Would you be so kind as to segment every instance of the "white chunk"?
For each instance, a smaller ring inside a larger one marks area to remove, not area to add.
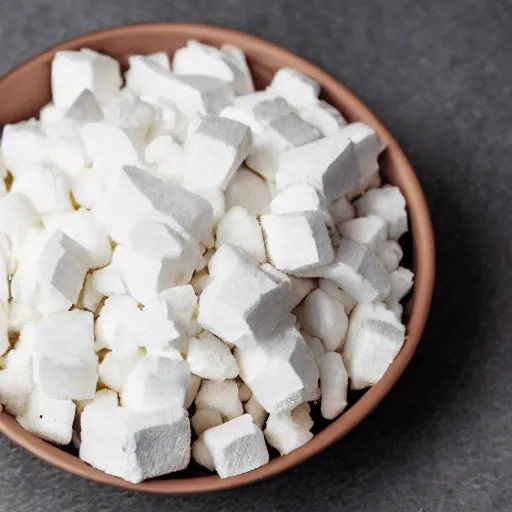
[[[205,331],[196,338],[191,338],[188,347],[187,359],[192,373],[204,379],[213,379],[217,380],[232,379],[238,375],[238,365],[228,346],[219,339],[206,331]]]
[[[266,125],[289,114],[294,113],[295,115],[295,110],[283,97],[273,97],[275,98],[266,99],[256,104],[253,109],[253,114],[256,120],[262,124]]]
[[[51,79],[52,95],[54,104],[61,107],[69,108],[80,94],[86,89],[92,91],[100,103],[105,103],[117,93],[122,83],[120,72],[120,65],[118,61],[108,56],[100,54],[88,49],[83,49],[79,51],[60,51],[55,54],[51,68]]]
[[[355,210],[353,206],[344,195],[337,200],[331,203],[329,207],[330,212],[335,225],[352,219],[355,217]]]
[[[34,368],[42,391],[47,397],[63,400],[67,399],[80,400],[93,398],[96,390],[97,377],[96,368],[98,360],[94,350],[94,318],[92,313],[78,310],[47,316],[40,322],[35,325],[34,334]]]
[[[357,303],[357,301],[335,283],[327,279],[319,279],[318,284],[320,289],[324,291],[334,299],[339,302],[343,304],[345,311],[347,315],[351,312]]]
[[[184,141],[188,125],[188,120],[178,109],[175,102],[168,99],[167,100],[152,94],[145,94],[140,98],[145,102],[155,106],[155,120],[150,129],[147,140],[151,141],[160,136],[170,135],[176,138],[180,143]]]
[[[251,151],[246,161],[247,166],[256,172],[264,178],[272,182],[276,180],[276,174],[278,171],[280,159],[286,148],[286,144],[283,138],[278,135],[275,130],[267,129],[265,131],[256,134]]]
[[[398,269],[399,264],[403,256],[403,251],[398,242],[394,240],[388,240],[383,243],[377,248],[376,253],[379,258],[389,272],[393,272]]]
[[[298,185],[293,185],[277,193],[277,194],[272,200],[269,205],[270,212],[277,214],[306,211],[320,211],[322,206],[318,194],[312,186],[305,184],[296,184]]]
[[[237,95],[242,95],[254,92],[254,85],[252,75],[246,60],[244,52],[239,48],[226,43],[221,46],[221,51],[234,70],[235,75],[234,90]]]
[[[195,293],[199,296],[203,292],[206,287],[211,281],[211,277],[206,270],[203,270],[198,272],[196,271],[193,276],[190,284],[193,286]]]
[[[279,412],[292,409],[301,403],[310,399],[317,394],[319,373],[314,358],[301,335],[295,326],[295,318],[290,314],[284,322],[270,335],[260,339],[259,344],[254,347],[242,348],[237,348],[235,354],[238,361],[241,377],[251,389],[258,402],[269,412]]]
[[[312,336],[308,333],[305,330],[301,329],[301,333],[306,343],[313,355],[318,365],[319,358],[325,353],[325,348],[322,342],[319,338]]]
[[[104,357],[102,362],[98,366],[98,375],[104,385],[117,392],[121,392],[124,387],[127,377],[133,370],[139,361],[144,357],[144,353],[142,349],[137,348],[132,350],[123,352],[116,351],[107,353]]]
[[[190,425],[187,412],[182,407],[172,407],[153,412],[135,413],[122,408],[108,409],[99,407],[87,406],[82,414],[81,421],[81,437],[80,458],[94,467],[107,473],[124,479],[133,483],[139,483],[146,479],[185,469],[190,461]]]
[[[318,128],[323,136],[325,137],[333,135],[339,132],[347,123],[338,110],[326,102],[322,100],[320,101],[309,105],[301,112],[301,116],[304,120]]]
[[[299,72],[291,68],[281,68],[275,75],[269,87],[270,92],[287,100],[293,106],[298,109],[304,108],[311,104],[316,103],[320,90],[319,84],[310,78]]]
[[[244,403],[244,404],[249,401],[252,395],[252,392],[250,388],[243,382],[238,382],[239,392],[239,397],[242,403]]]
[[[263,130],[263,126],[256,120],[253,113],[249,110],[229,105],[220,110],[219,116],[241,123],[249,127],[253,136],[260,134]]]
[[[241,249],[232,245],[225,244],[216,250],[208,262],[208,270],[209,274],[212,279],[219,276],[227,276],[236,270],[243,270],[248,266],[252,266],[249,256]]]
[[[7,304],[11,297],[10,289],[9,276],[9,271],[8,267],[9,263],[7,258],[0,252],[0,303],[3,303]]]
[[[290,112],[273,120],[269,124],[269,129],[275,132],[278,136],[283,141],[285,148],[298,147],[312,142],[321,138],[322,136],[321,132],[313,125],[305,121],[294,112]]]
[[[17,332],[21,331],[25,324],[29,322],[36,322],[40,320],[42,316],[33,302],[27,301],[11,300],[8,305],[8,328],[9,332]]]
[[[267,412],[256,399],[254,395],[244,404],[245,411],[251,415],[255,424],[260,428],[264,426],[268,416]]]
[[[102,407],[114,408],[118,407],[118,396],[116,392],[110,389],[105,388],[96,392],[92,399],[88,399],[77,401],[77,416],[80,416],[83,411],[86,407],[90,405]]]
[[[386,241],[387,237],[387,224],[383,219],[374,215],[369,215],[371,216],[361,217],[347,221],[337,226],[341,235],[363,245],[367,245],[375,251],[380,245]]]
[[[218,412],[206,409],[200,409],[192,416],[191,420],[191,424],[197,436],[201,436],[202,433],[209,429],[222,424],[223,420],[221,415]]]
[[[71,120],[78,124],[85,124],[95,122],[101,122],[104,118],[104,114],[93,92],[88,89],[84,89],[69,108],[65,114]]]
[[[196,408],[199,410],[205,409],[215,411],[222,415],[222,417],[228,420],[241,416],[244,412],[242,404],[238,396],[238,387],[235,381],[231,380],[218,381],[216,380],[203,380],[201,387],[195,399]]]
[[[172,135],[168,134],[164,134],[156,137],[148,144],[145,150],[145,159],[147,163],[156,165],[158,174],[164,179],[168,180],[177,185],[182,185],[185,162],[185,152],[182,146],[176,141]]]
[[[269,456],[262,431],[254,423],[250,415],[246,414],[240,417],[206,431],[203,435],[205,444],[212,456],[215,468],[221,478],[226,478],[250,471],[266,464],[269,460]]]
[[[379,381],[402,347],[405,337],[405,328],[395,316],[393,312],[389,311],[382,303],[366,304],[361,303],[357,305],[352,313],[347,338],[342,355],[347,371],[352,389],[361,389],[373,385]]]
[[[145,412],[164,409],[171,406],[179,406],[183,407],[190,377],[190,371],[188,365],[185,361],[164,356],[149,355],[137,362],[135,367],[127,377],[121,395],[122,406],[133,411]]]
[[[388,299],[389,303],[399,302],[411,289],[413,285],[414,277],[413,272],[403,267],[399,267],[396,271],[391,272],[390,276],[391,286],[391,290]]]
[[[386,301],[386,305],[388,308],[395,316],[399,321],[401,321],[403,313],[404,308],[401,304],[396,302]]]
[[[210,203],[212,207],[213,211],[213,226],[217,226],[219,221],[226,211],[225,201],[225,197],[223,191],[218,188],[211,188],[209,189],[194,189],[194,193],[201,197]]]
[[[375,215],[380,217],[386,221],[388,225],[389,238],[397,240],[403,234],[407,231],[407,214],[405,209],[406,203],[405,199],[398,187],[387,185],[379,189],[371,189],[355,202],[356,209],[359,216],[370,215]]]
[[[76,405],[70,400],[59,400],[47,397],[40,388],[36,386],[29,396],[25,410],[21,415],[16,417],[19,424],[27,431],[43,439],[59,445],[68,445],[71,441],[73,420],[75,415]]]
[[[259,176],[245,167],[243,165],[235,174],[228,186],[225,193],[226,207],[228,210],[235,206],[245,208],[255,217],[260,216],[270,202],[271,198],[266,182]]]
[[[202,435],[192,444],[192,456],[195,462],[202,466],[211,471],[215,471],[215,466],[210,452],[206,446]]]
[[[77,305],[80,309],[84,309],[92,312],[96,314],[105,296],[94,288],[92,280],[92,274],[88,273],[85,278],[84,283],[82,290],[78,299]]]
[[[191,373],[186,395],[185,398],[184,408],[188,409],[191,407],[197,395],[202,383],[202,379]]]
[[[50,102],[47,104],[40,110],[38,118],[39,118],[41,128],[43,132],[47,133],[47,129],[52,127],[63,120],[69,113],[65,108],[59,107]],[[86,91],[90,94],[90,91]]]
[[[328,202],[332,202],[340,198],[348,191],[356,187],[360,181],[360,175],[354,147],[350,140],[341,133],[323,138],[296,148],[289,149],[280,158],[278,171],[275,177],[277,187],[281,190],[297,183],[307,183],[314,187]]]
[[[346,335],[348,324],[348,319],[344,309],[344,305],[333,298],[323,290],[318,288],[309,294],[297,311],[297,316],[303,327],[312,335],[321,339],[327,351],[334,351],[342,348]]]
[[[341,355],[335,352],[328,352],[319,359],[318,364],[320,372],[321,394],[321,413],[324,418],[330,420],[335,419],[347,407],[348,376]]]
[[[236,206],[230,209],[220,220],[217,228],[216,239],[216,249],[225,244],[233,245],[240,248],[246,252],[252,259],[255,264],[259,264],[266,261],[266,255],[262,232],[261,228],[258,222],[250,213],[247,209]]]
[[[306,211],[281,214],[269,214],[261,216],[261,223],[266,243],[266,247],[269,260],[277,269],[291,273],[299,272],[325,266],[332,262],[334,253],[323,216],[318,212]]]

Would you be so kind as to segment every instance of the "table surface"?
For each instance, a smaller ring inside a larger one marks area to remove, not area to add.
[[[433,308],[420,350],[403,377],[376,412],[349,436],[313,459],[273,480],[232,491],[206,495],[172,497],[145,495],[119,491],[76,478],[35,459],[6,439],[0,437],[0,512],[85,511],[219,510],[336,511],[479,512],[512,510],[512,392],[512,355],[510,306],[512,285],[510,265],[512,261],[512,123],[512,2],[508,0],[353,1],[347,0],[272,1],[212,0],[0,0],[0,75],[29,56],[57,42],[86,31],[118,24],[145,21],[198,21],[237,28],[270,39],[313,61],[345,83],[382,119],[404,148],[417,172],[431,208],[437,244],[438,269]]]

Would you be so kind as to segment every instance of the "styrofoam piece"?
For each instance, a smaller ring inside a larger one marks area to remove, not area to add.
[[[359,217],[339,224],[338,229],[341,236],[346,237],[358,243],[358,244],[367,245],[375,251],[380,245],[386,241],[388,232],[387,225],[383,219],[375,215],[368,215],[370,216]]]
[[[348,316],[358,302],[345,291],[339,287],[336,283],[328,279],[322,279],[324,278],[318,280],[318,287],[324,291],[337,301],[343,304],[346,313]]]
[[[87,406],[82,414],[81,421],[81,435],[80,458],[94,467],[112,475],[117,476],[133,483],[139,483],[146,479],[185,469],[190,461],[190,444],[191,438],[189,418],[186,410],[181,407],[172,407],[152,412],[136,413],[119,407],[110,409]]]
[[[304,120],[318,128],[323,136],[325,137],[333,135],[339,132],[347,123],[344,118],[338,110],[324,101],[321,100],[316,103],[312,103],[302,110],[301,116]]]
[[[330,420],[334,419],[341,414],[347,405],[348,377],[341,354],[334,352],[328,352],[319,359],[318,364],[320,372],[321,394],[321,413],[324,418]]]
[[[203,380],[201,387],[196,397],[195,402],[196,408],[199,410],[205,409],[215,411],[222,415],[226,420],[230,420],[240,416],[244,413],[243,407],[238,395],[238,386],[234,380]]]
[[[221,478],[226,478],[250,471],[266,464],[269,460],[269,456],[262,431],[254,423],[250,415],[246,414],[240,417],[208,430],[203,435],[205,444],[212,456],[215,468]]]
[[[217,412],[212,410],[204,409],[198,409],[191,419],[191,425],[195,432],[198,437],[207,430],[214,427],[222,424],[223,422],[222,416]]]
[[[403,256],[403,251],[398,242],[394,240],[387,240],[379,246],[376,250],[377,255],[384,265],[389,272],[393,272],[398,269],[401,260]]]
[[[271,83],[268,88],[272,93],[285,99],[293,106],[298,109],[302,109],[311,104],[316,103],[320,90],[319,84],[305,75],[291,68],[282,68],[275,74]]]
[[[124,387],[127,377],[133,370],[137,364],[144,356],[144,351],[138,347],[129,351],[120,351],[108,352],[98,366],[98,375],[104,385],[113,390],[120,393]]]
[[[237,206],[245,208],[255,217],[260,216],[271,201],[270,193],[266,181],[243,165],[237,171],[230,182],[225,193],[226,209],[230,210],[233,206]]]

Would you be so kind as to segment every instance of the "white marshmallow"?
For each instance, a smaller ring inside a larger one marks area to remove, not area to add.
[[[8,328],[9,332],[20,332],[26,323],[39,321],[42,317],[35,304],[31,301],[27,301],[11,300],[8,305]]]
[[[326,266],[333,261],[334,253],[322,213],[310,211],[281,214],[269,214],[261,216],[261,224],[264,234],[269,261],[278,269],[290,273],[294,273]]]
[[[269,456],[262,431],[254,423],[250,415],[246,414],[240,417],[208,430],[203,435],[205,444],[212,456],[216,471],[222,479],[250,471],[266,464],[269,460]]]
[[[283,97],[273,97],[275,98],[266,99],[256,104],[252,110],[254,117],[257,121],[265,126],[274,121],[295,112],[295,110]]]
[[[201,197],[210,203],[212,207],[213,211],[213,226],[217,226],[219,221],[226,211],[225,201],[225,197],[223,191],[218,188],[210,188],[208,189],[193,189],[194,193]]]
[[[211,471],[215,471],[215,466],[210,452],[206,446],[202,435],[192,444],[192,456],[195,462],[202,466]]]
[[[320,372],[321,394],[321,414],[326,419],[331,420],[337,417],[347,407],[348,376],[341,355],[335,352],[328,352],[319,359],[318,364]]]
[[[86,399],[77,401],[77,416],[80,416],[83,411],[86,407],[90,405],[104,407],[114,408],[118,407],[118,396],[116,392],[110,389],[103,388],[95,393],[94,397],[91,399]]]
[[[356,218],[340,224],[338,228],[340,235],[348,238],[358,243],[358,244],[367,245],[375,251],[380,245],[386,241],[387,237],[387,224],[383,219],[374,215]]]
[[[253,137],[259,135],[264,129],[261,123],[256,120],[252,112],[242,108],[229,105],[220,110],[219,116],[241,123],[249,127],[253,136]]]
[[[314,357],[318,365],[319,358],[325,353],[325,348],[321,340],[311,335],[303,329],[300,330],[301,334]]]
[[[247,253],[255,264],[259,264],[266,261],[266,255],[262,232],[261,228],[258,222],[250,213],[247,209],[236,206],[230,209],[220,220],[217,228],[216,237],[216,249],[225,244],[232,245],[238,247]]]
[[[76,99],[66,112],[66,116],[78,124],[85,124],[93,122],[101,122],[104,118],[104,114],[93,92],[88,89],[84,89],[80,95]]]
[[[43,222],[48,229],[57,229],[61,231],[83,247],[84,247],[88,254],[91,268],[96,268],[105,266],[110,263],[112,251],[109,239],[104,228],[95,218],[89,210],[81,209],[76,211],[61,213],[56,213],[45,216]]]
[[[321,100],[316,103],[310,104],[301,112],[301,116],[304,120],[318,128],[323,136],[325,137],[333,135],[339,132],[347,123],[338,110],[324,101]]]
[[[184,182],[186,187],[190,189],[213,188],[219,188],[225,190],[229,182],[238,168],[248,155],[251,149],[252,139],[249,128],[244,124],[226,118],[215,116],[206,116],[200,122],[196,130],[192,133],[187,142],[187,155],[185,163],[185,171]]]
[[[46,396],[42,390],[36,386],[30,394],[24,412],[15,418],[19,424],[27,431],[43,439],[59,445],[68,445],[71,441],[73,420],[75,415],[76,405],[70,400],[59,400]]]
[[[215,411],[222,415],[222,417],[228,420],[241,416],[244,412],[242,404],[238,396],[238,387],[235,381],[231,380],[225,380],[221,381],[215,380],[203,380],[201,387],[196,397],[195,402],[196,408],[199,410],[205,409]]]
[[[318,288],[310,293],[299,307],[297,311],[297,316],[301,324],[305,330],[322,341],[326,351],[335,351],[343,347],[348,325],[348,319],[344,309],[344,305],[333,298],[322,289]]]
[[[264,426],[268,416],[267,412],[256,399],[253,394],[250,399],[244,404],[245,411],[251,415],[255,424],[260,428]]]
[[[319,139],[322,137],[320,130],[313,125],[305,121],[294,112],[290,112],[269,122],[269,129],[275,132],[283,142],[286,149],[293,147],[299,147]],[[261,104],[257,106],[261,109]]]
[[[197,305],[197,298],[192,286],[190,285],[185,285],[183,286],[176,286],[162,293],[158,299],[165,302],[167,307],[172,310],[176,318],[187,328],[191,322],[196,313]]]
[[[96,369],[98,360],[94,350],[94,318],[92,313],[78,310],[60,313],[45,318],[34,326],[34,367],[41,390],[47,397],[62,400],[68,399],[75,400],[92,399],[96,391],[97,376]]]
[[[316,191],[312,186],[305,184],[296,184],[278,192],[269,205],[269,209],[271,213],[279,214],[304,211],[320,211],[322,206],[318,195]]]
[[[402,347],[405,337],[405,328],[390,310],[380,303],[368,304],[361,303],[356,306],[352,314],[346,342],[342,354],[352,389],[361,389],[373,385],[379,381]]]
[[[262,132],[256,134],[251,151],[247,158],[246,162],[247,166],[267,180],[271,181],[275,181],[279,166],[280,159],[286,148],[286,144],[284,139],[278,135],[275,130],[267,129]]]
[[[190,425],[187,412],[182,407],[170,407],[160,411],[137,413],[121,408],[107,408],[87,406],[82,414],[81,421],[81,443],[79,456],[84,461],[96,468],[134,483],[139,483],[146,479],[185,469],[190,461]]]
[[[92,312],[93,313],[97,314],[101,304],[105,296],[99,292],[93,287],[92,278],[92,274],[88,273],[85,278],[83,287],[77,302],[77,306],[81,309],[84,309]]]
[[[190,372],[187,362],[166,356],[148,355],[137,362],[134,368],[127,377],[121,395],[121,402],[123,406],[130,410],[138,412],[149,412],[173,406],[183,407],[190,377]]]
[[[245,54],[240,48],[227,44],[221,45],[221,50],[225,58],[230,64],[234,70],[235,75],[234,90],[237,95],[244,95],[254,92],[254,85],[252,75],[247,62]]]
[[[159,175],[163,178],[177,185],[182,185],[185,159],[185,153],[183,147],[169,134],[165,134],[156,137],[148,144],[145,150],[145,160],[150,164],[155,164]]]
[[[402,304],[401,304],[397,302],[386,301],[386,305],[388,308],[395,316],[399,321],[401,321],[403,313],[404,308],[403,308]]]
[[[407,214],[405,209],[406,203],[405,199],[398,187],[387,185],[379,189],[371,189],[355,202],[356,209],[359,216],[370,215],[375,215],[380,217],[386,221],[388,225],[389,238],[397,240],[401,236],[407,231]]]
[[[249,257],[241,248],[230,245],[224,244],[215,251],[208,263],[208,271],[211,279],[220,276],[227,276],[236,270],[243,270],[248,266],[253,266]]]
[[[196,397],[202,383],[202,379],[191,373],[189,383],[185,397],[185,401],[184,405],[185,409],[189,409],[192,405]]]
[[[108,352],[104,357],[102,361],[98,366],[98,375],[104,385],[117,392],[121,392],[124,386],[127,377],[132,371],[140,360],[144,357],[144,353],[142,349],[137,348],[132,350],[121,352],[117,351],[113,352]]]
[[[379,258],[389,272],[393,272],[398,269],[399,264],[403,256],[403,252],[398,242],[394,240],[388,240],[383,243],[377,248],[376,253]]]
[[[279,413],[273,413],[269,415],[264,432],[265,437],[269,445],[278,450],[281,455],[285,455],[295,450],[309,441],[313,438],[313,434],[309,431],[311,426],[302,417],[304,415],[311,420],[309,416],[309,404],[302,404],[292,411],[287,411]],[[306,407],[303,414],[302,407]]]
[[[271,83],[268,88],[270,92],[287,100],[293,106],[298,109],[304,108],[311,104],[316,103],[320,90],[319,84],[310,78],[299,72],[291,68],[282,68],[275,74]]]
[[[324,291],[334,299],[339,302],[343,304],[346,313],[348,316],[358,302],[335,283],[327,279],[319,279],[318,284],[320,289]]]
[[[390,304],[398,302],[403,299],[412,288],[414,279],[414,275],[412,271],[403,267],[399,267],[396,271],[391,272],[390,276],[391,286],[391,290],[389,295],[388,300]]]
[[[242,381],[241,381],[236,384],[238,384],[239,392],[239,397],[242,403],[244,403],[244,404],[249,401],[252,395],[252,392],[250,388]]]
[[[259,176],[242,165],[235,174],[228,186],[225,193],[226,208],[229,210],[234,206],[246,208],[254,217],[261,215],[265,208],[269,205],[271,198],[266,182]]]
[[[161,98],[152,94],[146,94],[141,97],[141,100],[155,107],[155,120],[150,129],[147,140],[151,141],[160,136],[167,135],[171,135],[177,139],[180,143],[184,141],[188,124],[188,120],[179,110],[174,102],[170,100]]]
[[[111,263],[105,267],[95,271],[91,274],[92,288],[101,294],[109,297],[116,294],[120,295],[128,293],[127,287],[122,278],[119,264],[122,252],[122,247],[116,247],[112,253]]]
[[[344,196],[333,202],[329,206],[329,210],[335,225],[352,219],[355,217],[355,210],[353,206],[348,199]]]
[[[83,49],[79,51],[58,51],[53,58],[51,69],[51,78],[52,96],[54,104],[61,107],[69,108],[84,89],[89,89],[96,97],[101,104],[105,103],[115,95],[121,86],[122,82],[119,62],[109,56],[103,55],[88,49]]]
[[[341,133],[317,140],[308,144],[287,150],[280,159],[278,172],[275,177],[277,187],[281,190],[296,183],[307,183],[314,187],[328,202],[332,202],[340,198],[348,191],[356,187],[360,181],[360,175],[354,147],[350,140]]]
[[[200,409],[192,416],[191,420],[191,424],[197,436],[201,436],[202,433],[209,429],[222,424],[223,420],[221,415],[218,412],[206,409]]]
[[[63,120],[69,113],[66,108],[58,107],[51,102],[42,107],[39,113],[39,119],[41,128],[44,133],[47,133],[47,129],[52,127]],[[84,93],[87,92],[91,95],[90,91],[84,91]]]
[[[295,326],[295,317],[289,315],[271,335],[261,339],[256,347],[237,348],[235,354],[238,361],[241,377],[251,389],[258,402],[269,412],[279,412],[292,409],[301,403],[310,399],[317,394],[319,373],[315,361],[304,340]]]
[[[238,376],[238,365],[228,346],[219,339],[206,331],[205,331],[196,338],[191,338],[188,346],[187,361],[189,364],[191,373],[195,374],[204,379],[212,379],[219,380],[232,379]]]

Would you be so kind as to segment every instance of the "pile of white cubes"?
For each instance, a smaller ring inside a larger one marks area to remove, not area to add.
[[[407,229],[406,202],[397,186],[381,186],[377,159],[383,147],[374,130],[361,122],[348,124],[336,109],[319,99],[319,84],[291,68],[279,69],[267,89],[256,92],[243,51],[228,45],[218,49],[192,40],[174,54],[172,67],[167,54],[132,55],[124,78],[116,60],[88,49],[57,52],[51,67],[52,100],[37,118],[3,127],[0,153],[0,403],[27,431],[58,445],[76,444],[80,458],[94,467],[134,483],[187,468],[191,459],[224,478],[253,470],[269,462],[268,444],[284,456],[313,438],[310,403],[318,404],[322,416],[330,421],[346,409],[348,389],[362,389],[377,383],[402,347],[405,333],[400,302],[413,285],[413,273],[399,265],[403,253],[397,240]]]

